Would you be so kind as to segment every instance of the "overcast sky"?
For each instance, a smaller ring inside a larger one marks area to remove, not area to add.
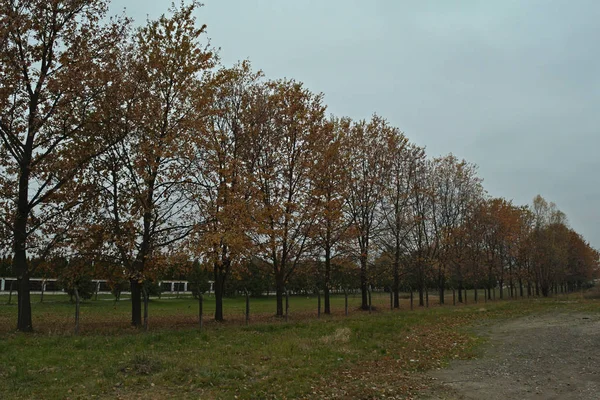
[[[219,48],[223,64],[230,65],[241,59],[248,59],[269,78],[295,78],[315,92],[323,92],[330,113],[355,119],[366,118],[376,112],[401,129],[413,142],[426,147],[430,156],[452,153],[477,164],[486,188],[491,195],[513,199],[516,204],[528,204],[538,192],[566,213],[572,227],[585,236],[595,248],[600,248],[600,159],[598,152],[600,143],[600,2],[593,0],[482,0],[478,1],[320,0],[203,0],[205,6],[197,12],[198,22],[207,24],[212,44]],[[112,0],[111,12],[116,14],[124,9],[140,24],[167,11],[170,1]]]

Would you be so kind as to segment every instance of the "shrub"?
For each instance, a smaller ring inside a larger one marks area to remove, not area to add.
[[[70,297],[70,299],[72,302],[75,295],[75,288],[77,288],[80,299],[87,300],[91,298],[95,292],[96,288],[96,284],[92,281],[91,277],[86,275],[72,277],[61,276],[58,280],[58,286],[64,290]]]
[[[160,296],[162,291],[161,287],[157,281],[146,280],[143,284],[143,287],[150,298],[152,296],[156,297]]]
[[[108,283],[111,290],[111,293],[115,296],[115,300],[120,300],[121,293],[130,289],[130,284],[127,280],[123,279],[124,280],[114,281],[109,281]]]
[[[209,281],[212,280],[213,275],[211,270],[201,265],[197,259],[193,264],[191,271],[188,277],[188,289],[191,291],[194,298],[198,298],[201,293],[209,292],[210,288],[210,284]]]

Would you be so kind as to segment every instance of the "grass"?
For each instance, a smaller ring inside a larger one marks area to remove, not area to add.
[[[72,336],[72,305],[65,296],[47,296],[44,304],[34,303],[34,326],[39,330],[34,334],[19,334],[10,330],[16,319],[16,305],[6,305],[6,297],[0,297],[0,398],[22,399],[133,398],[271,399],[278,398],[382,398],[391,395],[409,396],[428,384],[418,372],[443,366],[449,359],[471,357],[480,341],[466,329],[476,321],[510,317],[556,309],[596,309],[595,301],[558,302],[553,300],[510,301],[455,307],[449,306],[409,311],[405,299],[401,311],[388,312],[389,298],[385,295],[374,298],[378,311],[371,313],[356,311],[360,298],[350,298],[351,316],[343,317],[343,297],[335,297],[332,303],[337,315],[316,319],[316,298],[296,297],[290,298],[290,323],[273,319],[274,299],[252,299],[253,322],[247,328],[243,323],[244,299],[227,299],[225,306],[227,322],[222,324],[208,323],[201,332],[196,328],[197,302],[191,298],[153,300],[151,304],[151,331],[146,333],[129,329],[129,303],[124,300],[115,306],[108,298],[85,302],[82,308],[82,336]],[[210,298],[205,304],[207,315],[215,307]]]
[[[81,333],[119,333],[131,331],[130,322],[131,303],[126,297],[116,303],[111,295],[99,295],[98,299],[81,302]],[[198,301],[188,296],[175,297],[167,295],[163,299],[152,298],[149,305],[149,326],[153,330],[180,328],[192,328],[198,325]],[[75,308],[66,294],[46,295],[42,304],[37,295],[32,295],[33,325],[36,330],[46,333],[65,333],[73,330]],[[317,298],[313,296],[291,296],[289,303],[289,321],[294,322],[317,317]],[[282,322],[274,316],[276,307],[275,297],[251,299],[251,323]],[[245,320],[245,297],[224,298],[225,325],[243,324]],[[16,295],[13,296],[11,305],[7,305],[8,295],[0,295],[0,334],[10,332],[16,325]],[[204,316],[203,320],[205,325],[216,324],[212,320],[215,309],[215,298],[205,295],[203,305]],[[344,296],[332,296],[332,313],[336,316],[344,316]],[[389,309],[389,297],[385,294],[374,294],[372,301],[375,309]],[[348,300],[350,314],[360,313],[360,295],[351,293]],[[408,300],[403,300],[403,307],[409,307]]]

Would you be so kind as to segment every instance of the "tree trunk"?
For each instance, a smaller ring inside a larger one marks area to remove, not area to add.
[[[419,287],[419,305],[420,307],[424,306],[424,300],[425,302],[424,295],[424,289],[421,285],[421,287]]]
[[[325,253],[325,269],[324,286],[323,290],[324,294],[324,313],[328,315],[331,314],[330,297],[330,290],[329,290],[331,270],[331,251],[330,246],[326,246]],[[329,237],[329,231],[328,233],[328,239]]]
[[[142,326],[142,319],[141,284],[135,279],[131,279],[130,281],[131,289],[130,287],[131,293],[132,315],[132,326],[138,328]]]
[[[33,140],[33,136],[30,136],[27,141],[27,145],[23,157],[20,168],[18,200],[17,201],[17,212],[15,216],[14,229],[14,247],[13,270],[17,277],[18,303],[18,315],[17,330],[24,332],[33,332],[30,293],[30,273],[26,255],[27,237],[27,222],[30,210],[28,194],[30,171],[30,160],[33,143],[29,142]],[[30,114],[30,123],[33,117],[32,114]]]
[[[439,304],[442,305],[445,303],[445,297],[444,299],[445,289],[445,278],[442,272],[440,270],[439,281],[438,279],[439,293]]]
[[[198,311],[199,323],[199,327],[200,331],[202,329],[203,321],[203,294],[201,293],[199,293],[198,300],[198,307],[199,305]]]
[[[367,257],[364,253],[360,258],[361,269],[360,273],[361,287],[361,310],[369,310],[369,293],[367,271]]]
[[[219,266],[215,264],[214,269],[214,283],[215,305],[215,311],[214,320],[220,322],[224,320],[223,315],[223,301],[224,291],[225,277],[223,272]]]
[[[12,280],[11,281],[9,292],[9,295],[7,304],[10,305],[11,305],[12,301],[12,296],[14,288],[14,284],[15,282],[16,281]]]
[[[320,318],[321,314],[321,294],[319,289],[317,289],[318,305],[318,313],[317,317]]]
[[[347,289],[344,289],[345,303],[345,316],[348,316],[348,294]]]
[[[284,277],[282,272],[275,270],[276,292],[276,317],[284,317],[283,298],[285,290],[285,286]]]
[[[289,294],[288,290],[285,290],[285,319],[286,323],[288,321],[289,313]]]
[[[245,309],[245,319],[246,325],[249,325],[250,311],[250,300],[249,293],[247,289],[245,289],[246,311]]]
[[[144,330],[147,331],[148,329],[148,314],[149,296],[146,288],[144,286],[143,288],[143,302],[144,306],[143,315],[143,320]]]
[[[32,320],[32,316],[30,298],[30,283],[28,274],[27,273],[20,276],[17,281],[18,301],[18,321],[17,330],[24,332],[33,332]]]
[[[79,332],[80,311],[80,297],[79,295],[77,286],[76,285],[74,289],[76,305],[75,310],[75,334],[77,335]]]
[[[324,295],[324,314],[328,315],[331,314],[330,297],[330,293],[329,286],[330,285],[326,284],[323,291]]]
[[[30,297],[30,284],[28,266],[26,258],[25,245],[24,239],[22,243],[22,249],[17,249],[13,263],[13,269],[17,275],[18,314],[17,330],[24,332],[33,332],[32,319],[32,315]]]
[[[394,265],[393,288],[392,286],[393,298],[393,308],[399,308],[400,306],[399,293],[400,289],[399,258],[398,250],[395,256]]]

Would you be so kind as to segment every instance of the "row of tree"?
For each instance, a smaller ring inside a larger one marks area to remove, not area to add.
[[[133,30],[127,17],[106,20],[106,0],[10,0],[0,4],[0,244],[12,251],[12,269],[18,280],[18,330],[32,331],[29,278],[61,257],[71,260],[60,269],[73,280],[90,273],[115,281],[129,280],[132,294],[132,325],[141,326],[142,298],[148,299],[144,283],[155,281],[169,270],[189,271],[193,260],[212,270],[216,300],[215,320],[223,320],[223,297],[228,280],[239,282],[268,265],[277,297],[277,315],[282,316],[285,288],[295,277],[314,276],[305,281],[323,291],[325,312],[330,312],[330,289],[359,286],[364,310],[368,308],[368,287],[385,281],[394,293],[394,306],[399,307],[399,290],[408,283],[422,293],[428,285],[438,286],[442,303],[445,288],[470,286],[548,292],[552,285],[590,280],[598,265],[598,253],[566,225],[565,216],[538,196],[531,207],[518,207],[505,200],[486,197],[474,165],[451,155],[432,159],[381,116],[359,121],[327,115],[324,99],[293,80],[267,80],[246,61],[229,68],[220,65],[217,55],[204,38],[205,28],[194,21],[198,3],[171,8],[170,13]]]

